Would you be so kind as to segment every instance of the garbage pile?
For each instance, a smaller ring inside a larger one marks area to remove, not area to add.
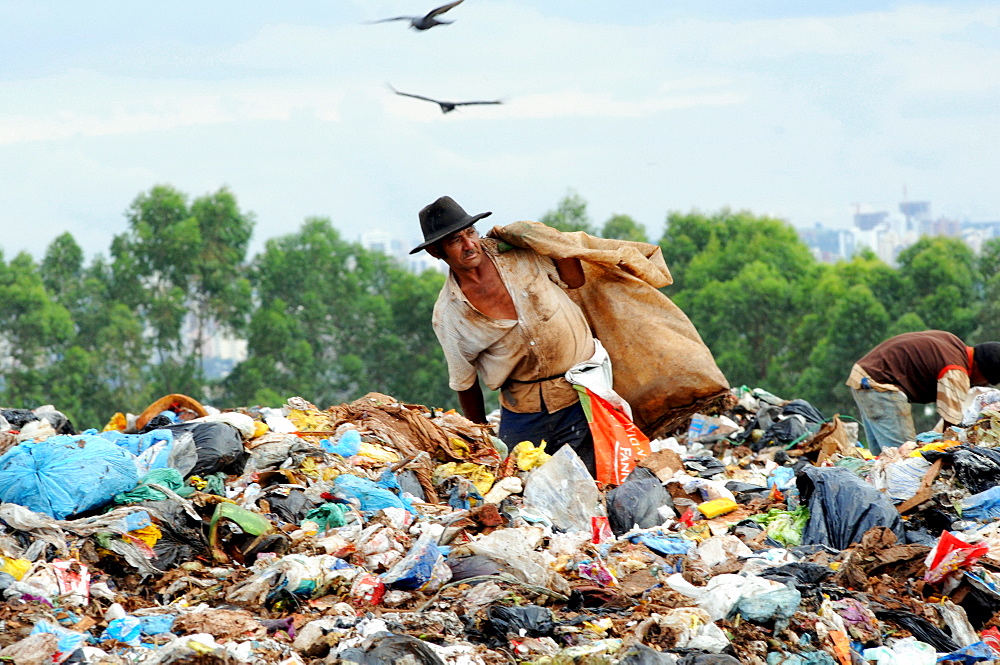
[[[397,663],[482,665],[514,662],[707,665],[734,663],[808,665],[971,663],[1000,661],[1000,393],[977,396],[961,426],[873,456],[857,444],[857,425],[837,416],[825,418],[809,403],[736,388],[722,413],[694,415],[685,431],[652,442],[653,449],[618,487],[598,487],[571,448],[498,441],[487,426],[376,393],[324,410],[294,396],[282,407],[219,412],[180,395],[166,396],[137,418],[117,413],[104,431],[76,432],[57,409],[0,409],[0,661],[28,663]]]

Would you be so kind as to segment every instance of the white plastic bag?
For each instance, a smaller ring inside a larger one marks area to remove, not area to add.
[[[523,493],[525,507],[532,511],[537,511],[548,517],[557,528],[564,531],[591,531],[592,517],[606,515],[602,499],[595,482],[575,451],[569,445],[564,445],[544,464],[530,473]]]

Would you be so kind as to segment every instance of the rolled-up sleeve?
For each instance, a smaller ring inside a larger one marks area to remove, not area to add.
[[[970,388],[970,380],[968,374],[957,368],[946,371],[938,380],[937,387],[936,409],[938,413],[946,422],[954,424],[961,423],[963,419],[962,406]]]

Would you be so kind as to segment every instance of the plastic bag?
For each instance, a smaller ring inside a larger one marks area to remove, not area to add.
[[[432,531],[425,531],[420,537],[403,559],[398,562],[387,572],[381,576],[386,586],[391,588],[432,592],[451,579],[451,570],[445,561],[443,554],[437,546]]]
[[[132,489],[139,481],[133,454],[100,437],[87,435],[66,436],[58,435],[41,442],[26,442],[16,446],[0,457],[0,501],[14,503],[59,519],[109,503],[115,494]]]
[[[762,624],[774,620],[775,631],[784,630],[788,625],[789,620],[797,610],[802,600],[800,592],[791,586],[764,593],[747,598],[740,598],[733,610],[734,615],[739,615],[751,622]]]
[[[197,462],[187,475],[206,476],[220,471],[230,475],[237,475],[242,473],[251,454],[245,450],[242,433],[236,428],[224,422],[190,422],[164,427],[172,432],[175,438],[188,431],[193,437],[197,458]]]
[[[1000,451],[976,446],[963,445],[939,451],[929,450],[921,453],[928,461],[933,462],[942,457],[951,462],[958,480],[973,494],[981,493],[992,487],[1000,485]]]
[[[526,508],[540,512],[549,518],[556,527],[564,531],[591,531],[591,516],[604,516],[601,497],[594,480],[574,450],[568,446],[563,446],[542,466],[529,474],[524,492],[524,503]]]
[[[622,484],[635,468],[637,461],[650,454],[650,442],[629,417],[587,388],[575,386],[580,396],[580,402],[586,414],[593,440],[597,480],[603,483],[618,485]]]
[[[618,665],[674,665],[677,661],[675,656],[657,651],[641,643],[635,643],[628,648],[618,662]]]
[[[155,469],[143,476],[139,484],[128,491],[116,494],[113,499],[116,504],[128,504],[149,501],[160,501],[168,498],[166,494],[154,488],[149,484],[154,484],[162,486],[173,491],[181,497],[186,497],[194,492],[194,488],[184,482],[180,472],[176,469],[169,468]]]
[[[989,552],[989,546],[987,542],[981,542],[974,544],[970,544],[954,535],[949,531],[944,531],[937,542],[928,554],[925,561],[927,571],[924,576],[924,580],[932,583],[940,581],[954,571],[970,566]]]
[[[989,522],[1000,519],[1000,486],[995,486],[984,491],[964,498],[960,501],[961,514],[964,519],[976,520]]]
[[[945,632],[925,619],[911,612],[903,610],[875,610],[876,617],[881,621],[894,623],[910,632],[917,640],[930,646],[932,650],[948,653],[959,650],[960,646]],[[914,665],[912,661],[905,665]]]
[[[489,534],[480,537],[468,544],[468,549],[475,554],[489,557],[510,567],[514,575],[523,581],[538,586],[548,586],[550,581],[556,578],[562,579],[558,574],[535,561],[531,553],[542,539],[544,532],[540,527],[521,527],[496,530]]]
[[[518,469],[522,471],[528,471],[541,466],[551,458],[551,455],[545,452],[547,443],[543,441],[536,447],[531,441],[523,441],[515,445],[511,453],[515,458]]]
[[[496,605],[489,608],[487,615],[490,632],[503,638],[509,635],[533,637],[542,637],[551,635],[555,627],[551,611],[549,609],[533,605],[517,607],[509,607]]]
[[[343,474],[334,479],[334,486],[337,491],[359,500],[361,510],[367,512],[375,512],[387,508],[400,508],[405,509],[412,513],[415,512],[411,504],[402,500],[399,496],[370,480],[349,474]]]
[[[987,661],[992,663],[998,658],[998,654],[988,645],[984,642],[980,641],[948,654],[938,659],[938,662],[954,662],[968,664]]]
[[[606,498],[607,502],[608,521],[615,536],[620,536],[635,526],[644,529],[653,527],[663,523],[668,517],[676,515],[671,497],[654,474],[647,468],[637,467],[621,485],[608,493]]]
[[[361,440],[360,433],[354,429],[347,429],[336,442],[331,442],[325,438],[321,440],[322,447],[327,452],[339,455],[345,458],[353,456],[358,454],[361,444]]]
[[[934,647],[928,644],[918,641],[912,637],[893,641],[892,646],[883,646],[864,650],[863,655],[866,661],[872,661],[878,665],[935,665],[937,658]]]
[[[841,550],[860,540],[864,533],[874,526],[883,526],[892,530],[900,543],[905,543],[905,533],[899,513],[886,496],[845,468],[837,467],[823,468],[806,466],[799,473],[797,484],[802,501],[808,508],[810,517],[802,536],[802,544],[820,543]]]

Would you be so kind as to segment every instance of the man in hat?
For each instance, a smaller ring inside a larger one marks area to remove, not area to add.
[[[425,241],[410,252],[424,249],[450,266],[449,274],[435,305],[432,323],[448,364],[450,387],[457,392],[464,416],[475,422],[484,423],[486,414],[479,378],[491,389],[500,391],[501,413],[500,438],[511,446],[525,440],[538,444],[545,439],[550,453],[565,444],[572,447],[595,476],[593,439],[576,391],[563,376],[569,368],[592,357],[595,350],[592,333],[580,308],[570,299],[565,290],[582,286],[585,278],[579,259],[550,259],[523,247],[500,251],[496,239],[480,237],[473,224],[492,213],[469,214],[450,197],[441,197],[418,213]]]
[[[930,330],[902,334],[891,338],[878,345],[855,364],[846,383],[850,387],[861,417],[870,449],[876,456],[884,447],[897,447],[916,438],[910,403],[924,404],[934,402],[945,427],[961,423],[963,403],[971,386],[984,386],[1000,382],[1000,342],[988,342],[969,347],[956,336],[945,331]]]

